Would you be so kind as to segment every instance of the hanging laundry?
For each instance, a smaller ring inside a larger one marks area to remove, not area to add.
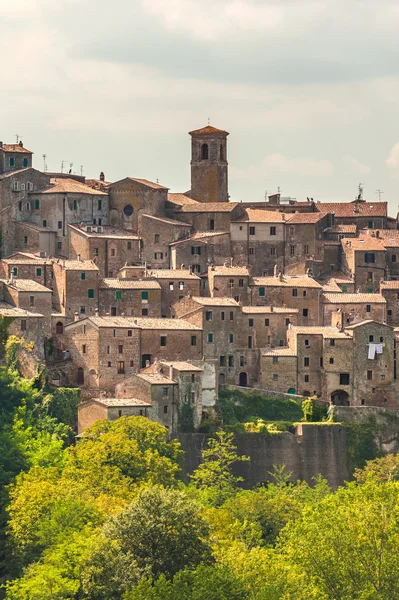
[[[369,343],[368,355],[368,359],[372,360],[375,359],[376,351],[376,344]]]
[[[376,344],[376,353],[379,354],[383,354],[383,345],[382,343],[380,344]]]

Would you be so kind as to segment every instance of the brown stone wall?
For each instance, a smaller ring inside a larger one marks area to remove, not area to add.
[[[141,356],[146,355],[152,355],[152,362],[157,358],[160,360],[197,360],[201,359],[203,354],[202,335],[202,331],[194,330],[167,330],[163,329],[161,324],[159,330],[153,329],[143,329],[141,332]],[[163,348],[161,345],[161,336],[167,336],[167,344]],[[196,336],[196,346],[191,345],[191,336]]]
[[[178,270],[182,265],[197,274],[207,272],[209,263],[216,266],[221,266],[231,260],[230,236],[227,232],[225,235],[220,235],[199,240],[188,240],[184,242],[180,242],[171,246],[171,267]],[[201,251],[200,255],[191,253],[193,247],[200,247]]]
[[[399,289],[391,289],[382,289],[381,293],[387,302],[386,307],[386,313],[387,315],[386,320],[387,324],[395,327],[399,326]]]
[[[260,384],[265,388],[271,390],[275,390],[279,392],[286,393],[292,389],[297,391],[297,356],[278,356],[274,357],[270,356],[261,356],[261,363]]]
[[[352,403],[353,389],[353,363],[352,359],[353,353],[353,342],[351,338],[346,339],[333,339],[334,345],[331,345],[330,339],[324,339],[323,348],[322,392],[322,399],[326,401],[330,401],[332,393],[339,391],[348,393],[348,401]],[[340,380],[340,376],[344,373],[349,374],[349,385],[343,385]]]
[[[296,336],[297,342],[298,377],[297,392],[303,396],[314,395],[321,396],[322,392],[322,372],[321,374],[322,364],[321,359],[323,359],[323,335],[300,334]],[[309,358],[309,366],[305,365],[305,358]]]
[[[167,199],[167,188],[161,189],[150,188],[137,182],[126,179],[112,184],[109,189],[110,207],[110,224],[137,232],[139,231],[139,217],[144,213],[153,215],[164,216],[165,206]],[[125,215],[124,208],[129,205],[133,208],[133,213],[129,216]]]
[[[233,298],[245,305],[250,304],[251,292],[249,285],[249,277],[244,275],[219,275],[210,269],[208,273],[209,281],[209,286],[211,297],[228,297]]]
[[[78,434],[82,433],[86,429],[92,425],[98,420],[108,419],[108,411],[107,407],[103,406],[92,401],[81,403],[78,407]]]
[[[51,287],[52,283],[51,273],[52,269],[52,265],[31,264],[27,263],[23,264],[13,264],[12,262],[6,263],[4,261],[0,261],[0,277],[7,279],[9,279],[13,273],[14,268],[18,269],[17,275],[13,275],[13,280],[22,279],[27,279],[32,280],[46,287]],[[41,269],[41,273],[39,276],[37,269]]]
[[[248,336],[252,337],[253,348],[264,348],[268,346],[276,347],[287,345],[287,329],[289,324],[296,325],[298,321],[298,312],[292,312],[280,313],[274,312],[250,313],[241,313],[239,325],[237,329],[238,337],[238,346],[245,347],[248,342]]]
[[[174,277],[170,279],[156,278],[154,279],[161,285],[161,295],[162,299],[161,306],[161,316],[167,318],[171,318],[171,307],[188,294],[195,296],[201,296],[201,282],[200,278],[196,279],[186,279],[182,276],[180,279]],[[173,284],[173,289],[170,289],[170,284]],[[179,284],[183,284],[182,288]]]
[[[146,316],[156,318],[161,317],[161,290],[143,288],[143,290],[137,289],[130,289],[122,288],[119,290],[122,296],[121,300],[116,298],[117,289],[103,288],[99,288],[99,312],[100,316],[110,315],[121,316],[133,316],[137,317]],[[148,292],[148,300],[142,300],[142,291]],[[147,314],[143,315],[143,310],[147,310]]]
[[[259,288],[264,286],[251,284],[252,305],[255,306],[277,306],[291,308],[295,308],[299,310],[298,317],[298,325],[319,325],[321,322],[321,290],[313,288],[305,288],[292,286],[278,287],[266,286],[264,296],[259,296]],[[304,309],[308,309],[308,316],[304,317]],[[297,296],[293,296],[293,289],[297,289]]]
[[[324,300],[323,307],[323,325],[330,325],[332,316],[336,311],[341,310],[345,315],[344,325],[350,324],[355,320],[367,320],[372,319],[381,322],[386,322],[386,305],[381,303],[370,303],[369,305],[365,303],[354,304],[354,303],[345,304],[345,294],[342,294],[342,303],[339,304],[335,303],[328,303]],[[367,306],[370,306],[370,312],[367,312]]]
[[[170,253],[169,244],[185,237],[190,234],[190,228],[185,225],[174,225],[168,222],[152,218],[144,214],[140,218],[140,230],[142,234],[143,243],[142,260],[147,263],[147,268],[169,268],[170,264]]]

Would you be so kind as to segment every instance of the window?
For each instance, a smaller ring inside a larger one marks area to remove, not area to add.
[[[20,202],[22,201],[18,202],[18,210],[21,211],[22,211],[22,202]]]
[[[13,271],[13,276],[18,276],[18,269],[17,267],[13,267],[12,273]]]
[[[334,359],[335,358],[331,357],[329,359],[329,364],[332,364],[330,365],[334,364]]]
[[[347,293],[348,287],[345,285],[343,285],[342,290],[343,293]]]
[[[142,308],[142,316],[148,316],[148,308]]]
[[[366,312],[370,313],[371,311],[371,305],[366,305]]]
[[[191,249],[191,254],[194,255],[201,255],[201,247],[197,246],[192,246]]]
[[[244,367],[245,362],[245,358],[244,356],[240,356],[240,367]]]
[[[131,359],[129,365],[130,363],[130,367],[133,367],[134,365],[134,361],[132,360]]]
[[[108,345],[106,350],[108,355],[109,353],[110,355],[110,346]]]
[[[292,297],[297,297],[298,295],[298,290],[296,289],[292,289]]]
[[[58,221],[58,229],[62,229],[62,221]]]
[[[305,244],[304,247],[304,254],[307,255],[309,254],[309,245]]]
[[[40,200],[36,199],[35,202],[35,210],[41,209],[40,208]]]
[[[248,336],[248,348],[251,349],[252,349],[252,336]]]
[[[38,267],[37,269],[36,267],[36,276],[39,277],[42,275],[42,269]]]
[[[161,252],[158,252],[154,253],[154,258],[155,260],[159,260],[163,259],[163,253]]]
[[[154,234],[154,244],[159,244],[160,242],[160,234]]]
[[[88,297],[89,299],[93,299],[94,297],[94,289],[88,289]]]
[[[335,346],[335,339],[330,339],[329,342],[330,346]]]
[[[304,375],[304,382],[308,383],[309,381],[309,375]]]
[[[167,337],[165,336],[161,336],[160,339],[160,345],[161,347],[165,347],[167,344]]]
[[[287,328],[290,324],[290,320],[288,317],[286,320],[285,318],[285,324]]]
[[[295,247],[294,245],[290,245],[290,255],[293,256],[295,255]]]
[[[270,325],[270,320],[269,318],[265,318],[265,327],[269,327]]]
[[[148,293],[149,295],[148,291],[142,291],[141,294],[141,298],[143,302],[147,302],[148,300],[148,296],[149,298]]]
[[[28,237],[26,236],[24,236],[24,243],[25,245],[28,244]]]
[[[214,339],[213,338],[213,333],[208,333],[208,343],[213,343]]]
[[[369,341],[370,343],[374,342],[374,336],[372,335],[369,336]]]
[[[304,357],[304,366],[306,367],[310,366],[310,358],[308,357]]]
[[[193,347],[197,345],[197,338],[194,334],[192,337],[191,335],[191,346],[193,346]]]
[[[123,354],[123,345],[119,344],[118,347],[118,354]]]
[[[369,221],[368,224],[368,228],[371,229],[374,227],[374,223],[373,221]]]
[[[111,316],[117,316],[117,307],[112,306],[111,309]]]
[[[80,306],[79,310],[80,314],[85,314],[85,306]]]
[[[276,234],[276,228],[275,226],[271,226],[270,229],[270,234],[271,236],[275,236]]]
[[[295,228],[294,226],[290,226],[289,230],[289,234],[292,235],[295,233]]]
[[[82,354],[86,354],[87,347],[86,344],[83,344],[82,347]]]
[[[19,191],[20,187],[20,186],[18,181],[14,181],[13,184],[13,191]]]
[[[35,298],[34,296],[30,296],[29,301],[29,306],[35,306]]]
[[[365,253],[364,258],[364,262],[368,264],[373,263],[375,263],[375,254],[373,253]]]
[[[201,160],[208,160],[209,156],[209,149],[208,144],[204,143],[201,147]]]
[[[226,357],[224,356],[220,356],[220,366],[222,367],[226,366]]]
[[[277,358],[279,357],[275,356],[273,358],[273,364],[278,364],[279,359]]]
[[[368,370],[367,373],[367,380],[370,381],[373,379],[373,372],[372,370]]]
[[[181,291],[184,290],[184,282],[182,282],[180,281],[178,285],[180,291],[181,289]]]
[[[229,314],[230,321],[233,321],[234,319],[234,312],[232,311],[230,311],[230,316]]]
[[[320,357],[320,366],[322,369],[323,365],[323,357]]]
[[[94,248],[93,251],[94,256],[98,256],[99,253],[98,248]]]
[[[255,234],[255,227],[253,226],[252,225],[249,229],[249,235],[254,236]]]
[[[110,368],[111,367],[111,363],[109,360],[107,363],[107,367]]]
[[[77,200],[73,200],[73,210],[76,211],[77,209]]]
[[[115,248],[111,248],[111,257],[115,257],[116,255],[116,250]]]
[[[81,272],[81,279],[82,281],[86,280],[86,274],[85,272]]]
[[[270,255],[275,256],[276,254],[276,248],[272,247],[270,249]]]
[[[27,211],[30,211],[31,209],[31,203],[29,202],[27,202],[26,207]]]
[[[124,374],[125,372],[125,366],[124,361],[119,361],[117,364],[117,373],[120,374]]]
[[[244,281],[243,279],[239,279],[239,284],[238,284],[240,288],[244,287]]]
[[[349,385],[350,381],[350,375],[347,373],[341,373],[340,376],[340,385]]]
[[[265,289],[264,287],[260,287],[259,290],[259,297],[264,297],[265,295]]]
[[[234,343],[234,335],[233,333],[229,333],[229,343],[232,344]]]
[[[392,310],[390,309],[389,308],[387,312],[388,316],[392,316]]]
[[[23,164],[24,168],[27,168],[28,166],[28,159],[26,158],[23,159]]]
[[[285,340],[279,340],[279,346],[282,347],[283,347],[285,342],[283,341]]]
[[[302,312],[303,313],[303,317],[308,317],[309,313],[309,310],[306,308],[304,308]]]
[[[212,231],[214,230],[215,226],[214,219],[210,219],[209,224],[209,230]]]
[[[278,380],[278,374],[274,373],[273,376],[273,380],[276,381]]]
[[[213,317],[212,311],[206,311],[205,315],[206,319],[206,321],[212,321],[212,317]]]
[[[10,157],[9,162],[10,167],[14,167],[15,165],[15,159],[14,157]]]
[[[225,319],[225,312],[223,311],[221,311],[221,320],[224,321]]]
[[[305,347],[309,347],[310,346],[309,341],[308,339],[305,339],[304,344],[305,342]]]
[[[385,380],[385,374],[381,374],[380,378],[382,381]]]
[[[234,367],[234,356],[230,355],[228,357],[228,366],[230,367]]]
[[[250,247],[249,249],[249,253],[250,255],[254,255],[255,253],[255,249],[254,247]]]
[[[99,198],[97,207],[98,211],[101,211],[102,209],[102,200],[100,199]]]
[[[126,204],[123,210],[124,214],[126,217],[130,217],[132,216],[134,211],[133,206],[130,205],[130,204]]]
[[[392,259],[392,262],[396,263],[397,259],[397,258],[396,254],[392,254],[391,261]]]
[[[165,405],[164,408],[164,414],[167,414],[168,412],[168,405]]]
[[[252,318],[250,318],[248,322],[248,326],[252,328],[254,325],[254,319]]]
[[[116,300],[122,300],[122,291],[120,290],[116,290],[115,295]]]
[[[26,331],[27,326],[27,322],[24,318],[23,320],[22,318],[20,327],[21,331]]]
[[[127,249],[130,250],[132,249],[132,244],[129,240],[129,242],[127,242]]]

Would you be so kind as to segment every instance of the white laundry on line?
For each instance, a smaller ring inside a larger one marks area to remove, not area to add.
[[[376,351],[376,344],[369,343],[368,355],[368,359],[372,359],[371,360],[375,359]]]
[[[376,353],[379,354],[383,354],[383,345],[381,342],[380,344],[376,344]]]

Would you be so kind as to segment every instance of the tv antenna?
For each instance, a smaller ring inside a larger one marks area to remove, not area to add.
[[[382,193],[383,195],[384,193],[382,190],[378,189],[377,191],[376,189],[376,194],[378,194],[378,198],[380,202],[381,200]]]
[[[81,176],[83,176],[83,164],[82,166],[81,164],[80,169]]]
[[[68,162],[69,161],[63,160],[62,159],[61,166],[61,173],[63,173],[64,165],[64,164]]]
[[[16,140],[17,145],[19,143],[20,135],[19,134],[15,134]]]
[[[69,174],[73,173],[72,172],[73,163],[69,163],[69,168],[70,166],[69,170]]]
[[[358,188],[358,195],[356,199],[359,201],[363,201],[364,200],[363,196],[364,190],[364,185],[363,183],[359,183]]]
[[[208,127],[210,124],[210,117],[208,117]]]
[[[47,166],[46,161],[47,155],[45,154],[42,155],[43,161],[43,171],[46,172],[47,172]]]

